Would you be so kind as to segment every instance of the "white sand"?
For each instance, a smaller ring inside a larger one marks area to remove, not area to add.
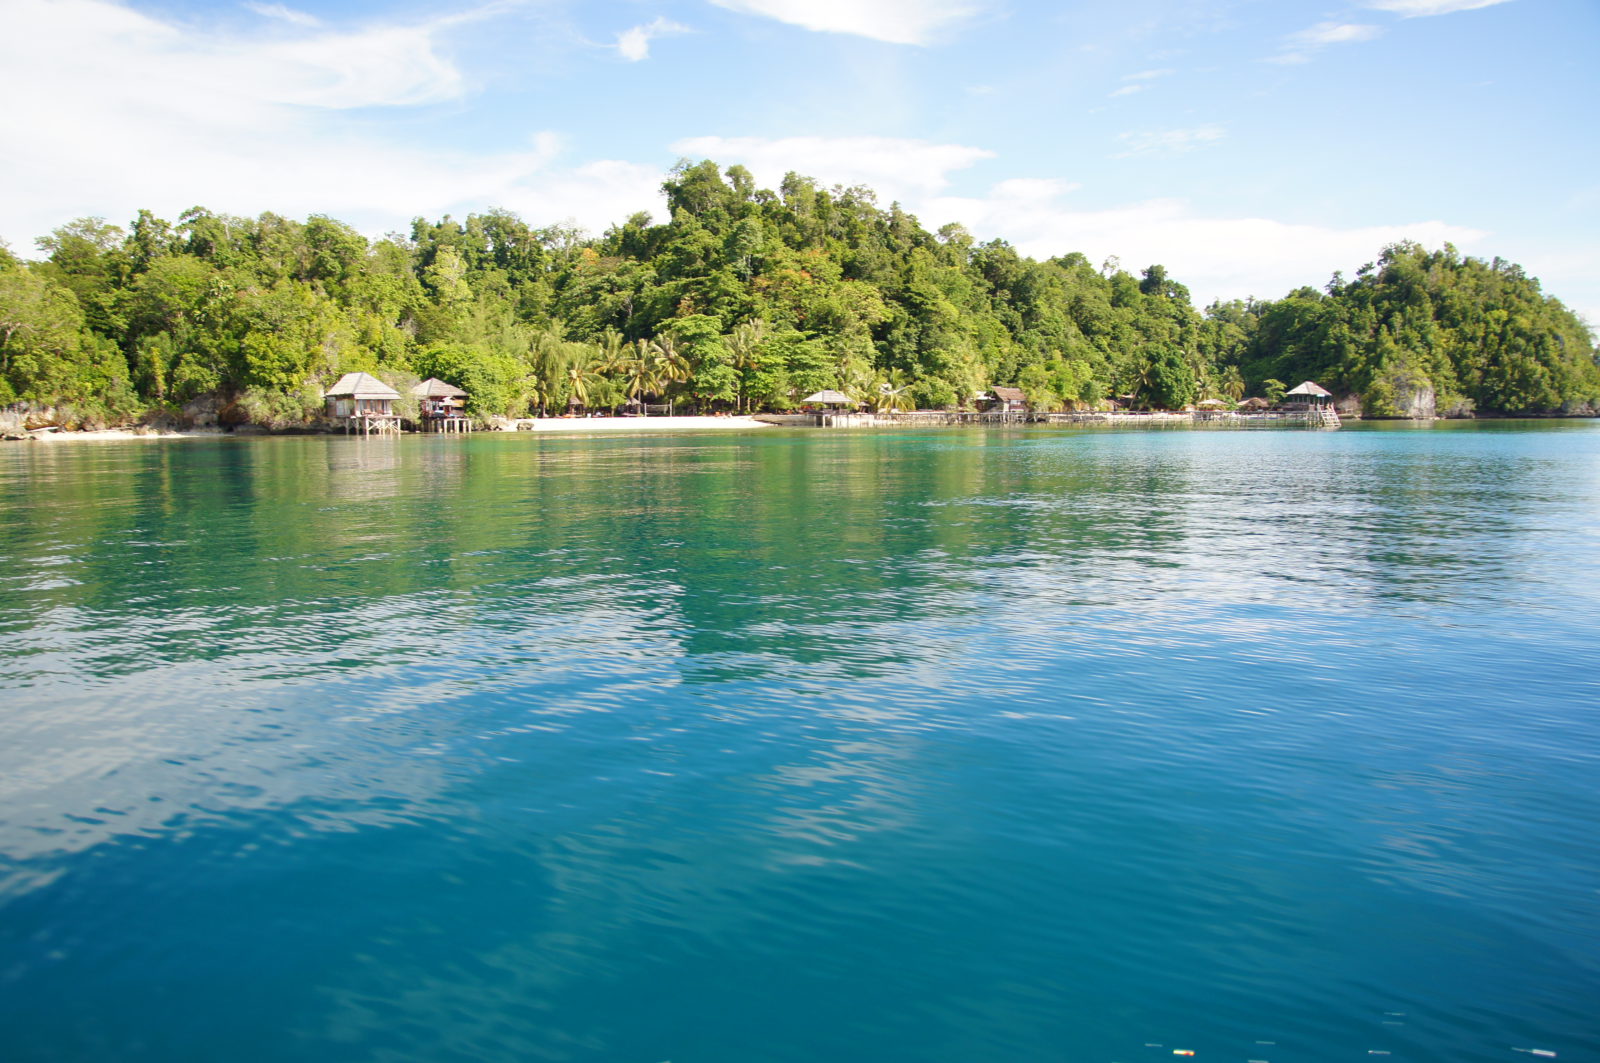
[[[772,424],[746,416],[656,416],[650,417],[614,417],[525,419],[521,422],[535,432],[565,432],[569,433],[631,431],[740,430],[773,428]],[[121,428],[93,431],[42,430],[30,433],[31,439],[43,442],[73,441],[120,441],[195,438],[218,438],[228,435],[215,428],[178,431]]]
[[[652,416],[646,417],[544,418],[531,420],[534,432],[582,432],[690,430],[764,429],[775,426],[748,416]]]
[[[87,431],[55,430],[37,430],[30,432],[30,440],[43,442],[72,441],[111,441],[192,438],[215,438],[224,435],[220,429],[202,429],[179,431],[147,429],[107,429]]]

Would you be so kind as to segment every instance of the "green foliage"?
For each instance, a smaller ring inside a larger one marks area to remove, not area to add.
[[[1215,303],[1202,314],[1161,264],[1134,274],[1075,253],[1037,262],[950,224],[931,234],[895,204],[882,209],[869,189],[832,187],[790,173],[776,192],[759,190],[746,170],[684,160],[664,182],[671,216],[663,225],[640,213],[592,239],[566,226],[533,227],[507,211],[413,223],[409,236],[370,241],[336,219],[236,218],[191,208],[174,225],[143,210],[125,230],[95,217],[70,222],[38,242],[47,259],[27,264],[0,250],[0,401],[75,405],[118,417],[211,395],[268,424],[292,421],[312,393],[348,370],[442,378],[469,391],[469,410],[480,416],[615,408],[630,401],[738,409],[788,409],[814,390],[838,388],[881,406],[959,407],[994,385],[1020,386],[1036,408],[1082,408],[1130,393],[1141,406],[1178,407],[1202,397],[1233,398],[1310,378],[1378,414],[1436,405],[1440,413],[1588,413],[1600,406],[1600,369],[1589,329],[1514,265],[1397,244],[1348,282],[1339,275],[1324,289],[1300,288],[1280,300]]]
[[[1157,352],[1151,357],[1147,377],[1146,404],[1165,409],[1179,409],[1194,402],[1198,396],[1198,386],[1194,372],[1179,352],[1168,349]]]
[[[1519,414],[1593,410],[1600,401],[1600,376],[1593,336],[1581,320],[1512,263],[1463,258],[1449,245],[1434,253],[1409,242],[1387,247],[1377,263],[1364,266],[1351,283],[1336,275],[1325,293],[1303,287],[1276,303],[1213,307],[1209,314],[1218,328],[1227,328],[1228,360],[1240,362],[1246,379],[1315,379],[1335,391],[1360,396],[1371,416],[1393,416],[1417,409],[1416,396],[1434,396],[1423,403],[1445,413],[1471,411]]]

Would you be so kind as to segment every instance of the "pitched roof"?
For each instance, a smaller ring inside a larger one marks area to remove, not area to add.
[[[1285,393],[1289,395],[1301,395],[1331,397],[1331,393],[1325,389],[1311,381],[1306,381]]]
[[[383,382],[364,372],[345,373],[324,395],[331,397],[350,397],[360,399],[399,399],[399,394]]]
[[[820,391],[801,400],[806,403],[841,404],[855,405],[857,401],[838,391],[829,389]]]
[[[1006,401],[1012,401],[1017,402],[1026,401],[1024,393],[1020,388],[995,386],[991,389],[996,399]]]
[[[1271,405],[1266,399],[1258,397],[1250,397],[1241,401],[1239,405],[1244,408],[1255,408],[1266,407]]]
[[[464,390],[435,378],[431,377],[416,385],[411,389],[414,396],[421,398],[466,398],[467,394]]]

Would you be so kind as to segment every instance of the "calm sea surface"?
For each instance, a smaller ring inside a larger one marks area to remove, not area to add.
[[[1575,1063],[1600,1056],[1600,425],[1513,422],[1310,431],[1057,430],[706,434],[650,437],[286,438],[0,446],[0,1061],[44,1061],[578,1061],[582,1063],[1155,1063],[1191,1049],[1200,1060],[1531,1062],[1535,1048]]]

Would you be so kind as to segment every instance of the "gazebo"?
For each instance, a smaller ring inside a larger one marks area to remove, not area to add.
[[[1292,398],[1313,406],[1321,406],[1330,403],[1333,397],[1331,393],[1317,384],[1308,380],[1285,393],[1285,399]]]
[[[854,424],[853,414],[861,404],[856,400],[836,390],[826,389],[817,392],[801,400],[804,404],[817,404],[826,408],[814,414],[816,426],[820,427],[838,424]],[[843,421],[835,421],[835,417],[843,417]]]
[[[465,414],[464,407],[467,393],[461,389],[432,377],[412,387],[412,393],[419,401],[419,418],[424,431],[453,432],[466,432],[471,430],[471,421]]]
[[[400,394],[373,376],[363,372],[345,373],[325,394],[326,412],[331,419],[342,422],[346,432],[359,431],[364,434],[400,431],[400,418],[393,410],[393,402],[400,398]]]
[[[853,410],[860,405],[857,401],[836,390],[826,389],[815,393],[801,400],[804,404],[819,404],[825,406],[847,407]]]

